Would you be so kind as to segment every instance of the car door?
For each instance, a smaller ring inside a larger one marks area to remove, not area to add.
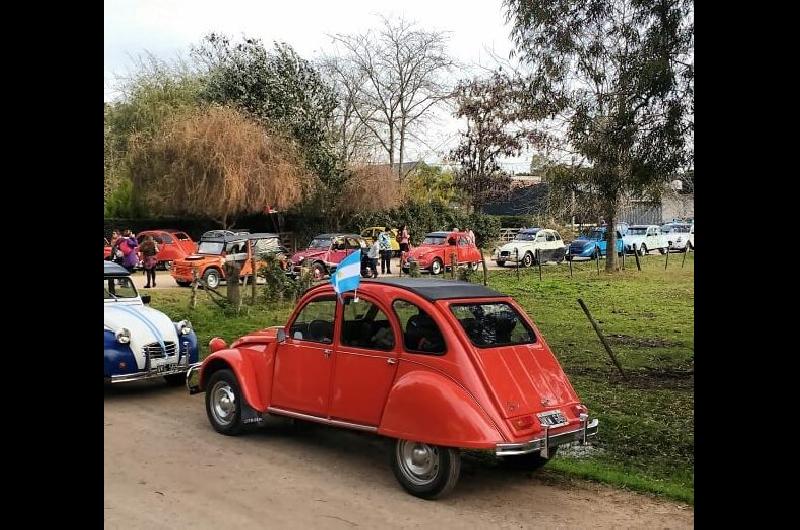
[[[566,254],[566,247],[564,242],[560,235],[557,231],[553,231],[555,239],[553,254],[553,258],[555,261],[559,261],[563,260]]]
[[[326,260],[334,264],[337,264],[343,260],[346,255],[347,251],[347,243],[345,237],[335,237],[332,242],[331,249],[327,255]]]
[[[470,249],[470,243],[469,239],[465,236],[459,236],[458,241],[457,258],[459,265],[470,261],[474,261],[471,254]]]
[[[359,241],[349,236],[346,240],[346,255],[350,255],[357,250],[361,249],[361,245],[360,245]]]
[[[545,234],[545,238],[546,240],[540,253],[541,259],[544,261],[551,261],[555,259],[555,253],[557,244],[556,237],[555,233],[548,230]]]
[[[279,345],[276,351],[271,406],[322,417],[326,417],[328,409],[333,361],[332,357],[337,305],[335,296],[318,296],[307,302],[287,327],[287,340]]]
[[[334,370],[330,401],[329,418],[361,425],[375,426],[379,424],[386,399],[395,377],[399,352],[398,326],[389,316],[390,312],[375,300],[361,295],[357,303],[351,295],[345,295],[339,319],[340,325],[336,335]]]

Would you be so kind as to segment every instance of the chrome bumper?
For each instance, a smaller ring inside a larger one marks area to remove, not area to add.
[[[515,443],[498,443],[496,446],[496,456],[509,456],[525,454],[539,451],[542,457],[549,458],[549,449],[560,445],[577,441],[581,443],[586,443],[587,438],[596,435],[598,430],[599,421],[596,419],[589,421],[588,418],[582,422],[582,426],[576,429],[551,435],[549,432],[552,427],[541,425],[545,435],[525,442]]]
[[[109,378],[111,383],[121,383],[148,379],[183,373],[187,371],[187,364],[177,365],[174,369],[167,371],[146,371],[129,374],[113,375]]]
[[[195,394],[200,392],[199,384],[195,385],[191,384],[190,380],[194,371],[200,368],[203,362],[198,362],[193,364],[188,367],[188,371],[186,373],[186,387],[190,394]]]

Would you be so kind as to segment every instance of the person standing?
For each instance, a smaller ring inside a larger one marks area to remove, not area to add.
[[[378,275],[378,264],[380,253],[380,244],[377,238],[369,248],[367,255],[370,267],[372,271],[372,277],[377,279]]]
[[[390,227],[387,226],[382,233],[378,236],[379,246],[381,254],[381,274],[391,274],[391,261],[392,253],[390,233]]]
[[[475,235],[471,228],[467,227],[466,231],[469,241],[473,244],[475,244]]]
[[[403,224],[400,236],[400,242],[399,246],[400,248],[401,256],[409,251],[409,244],[410,236],[407,225]]]
[[[152,282],[152,287],[156,288],[156,270],[157,260],[156,256],[159,251],[158,245],[151,235],[147,235],[142,243],[139,247],[143,258],[143,265],[146,277],[146,284],[143,288],[150,288]]]
[[[120,242],[119,247],[123,255],[122,262],[122,266],[132,274],[139,263],[138,255],[135,248],[139,246],[133,233],[129,230],[125,230],[123,233],[122,241]]]

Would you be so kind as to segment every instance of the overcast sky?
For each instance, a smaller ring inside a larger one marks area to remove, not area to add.
[[[427,28],[450,32],[450,53],[465,64],[493,64],[486,49],[506,58],[511,47],[503,15],[502,0],[344,0],[284,1],[252,0],[104,0],[104,101],[111,101],[116,95],[113,89],[114,77],[125,74],[131,65],[130,57],[146,50],[162,58],[169,59],[185,53],[206,34],[213,31],[237,37],[243,35],[262,38],[266,43],[276,40],[286,41],[305,57],[311,59],[324,52],[331,42],[329,34],[361,32],[380,23],[376,15],[403,16]],[[421,147],[420,156],[427,159],[437,156],[431,151],[445,143],[438,151],[444,151],[458,140],[448,141],[458,124],[452,120],[445,120],[431,136],[428,149]]]

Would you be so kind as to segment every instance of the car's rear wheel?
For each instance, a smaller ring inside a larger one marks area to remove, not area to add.
[[[437,275],[441,273],[443,269],[442,261],[440,259],[436,258],[432,263],[430,268],[431,272],[433,275]]]
[[[648,252],[648,250],[645,244],[642,244],[640,248],[640,255],[646,255]]]
[[[243,424],[241,418],[241,392],[237,379],[230,369],[222,369],[213,373],[210,377],[205,395],[206,409],[208,418],[214,429],[221,434],[230,435],[236,435],[242,430]]]
[[[160,263],[165,271],[169,271],[173,268],[172,267],[173,264],[171,260],[165,260]]]
[[[558,448],[556,447],[549,448],[549,455],[548,459],[543,457],[537,452],[519,455],[507,456],[502,457],[502,463],[506,468],[527,471],[534,471],[539,469],[545,465],[556,453]]]
[[[690,250],[694,251],[693,247],[693,244],[691,242],[687,242],[686,246],[684,248],[686,249],[683,251]]]
[[[179,386],[185,384],[186,380],[186,373],[180,373],[178,374],[172,374],[164,376],[166,383],[170,386]]]
[[[434,499],[447,494],[456,486],[460,473],[460,455],[457,449],[404,440],[397,440],[395,446],[392,457],[392,470],[398,481],[409,494],[425,499]]]
[[[668,249],[663,247],[658,249],[660,254],[663,255],[667,253]]]
[[[220,285],[221,279],[220,273],[215,269],[208,269],[203,275],[203,281],[208,287],[212,289],[216,289]]]

